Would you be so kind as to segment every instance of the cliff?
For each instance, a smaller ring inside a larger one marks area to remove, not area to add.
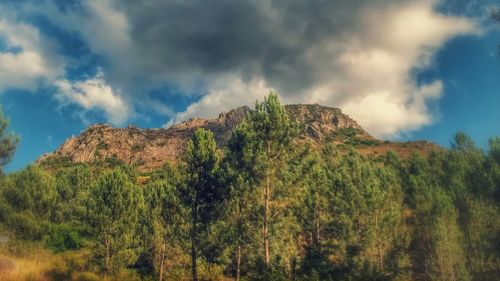
[[[129,164],[137,165],[141,170],[152,170],[160,167],[168,160],[175,162],[183,150],[186,142],[197,128],[204,128],[213,132],[217,142],[221,146],[228,140],[232,132],[250,110],[248,107],[240,107],[225,113],[221,113],[217,118],[211,119],[194,118],[172,126],[168,128],[148,129],[142,129],[132,126],[124,128],[115,128],[106,124],[98,124],[90,126],[79,135],[67,139],[56,151],[43,155],[37,163],[46,163],[60,159],[65,159],[72,162],[92,162],[108,160],[119,161]],[[402,155],[407,150],[401,144],[384,142],[375,139],[362,129],[353,119],[342,113],[340,109],[322,106],[317,104],[311,105],[302,105],[289,105],[285,107],[290,117],[296,119],[301,126],[302,132],[300,138],[301,142],[310,142],[314,144],[321,145],[331,142],[338,145],[347,144],[357,146],[360,151],[366,154],[381,154],[391,149],[403,148]],[[432,145],[421,141],[419,149],[424,150]],[[414,142],[410,147],[416,147]]]

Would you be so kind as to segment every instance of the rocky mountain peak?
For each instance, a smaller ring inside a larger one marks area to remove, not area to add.
[[[210,119],[200,118],[193,118],[167,128],[149,129],[143,129],[130,125],[125,128],[115,128],[107,124],[95,124],[88,127],[78,136],[73,136],[66,140],[56,151],[43,155],[37,163],[48,163],[62,160],[76,162],[116,161],[137,165],[142,170],[152,170],[160,167],[168,160],[175,162],[183,151],[186,142],[197,128],[204,128],[213,132],[218,144],[223,145],[229,138],[232,132],[251,110],[249,107],[243,106],[224,113],[219,114],[217,118]],[[353,119],[342,113],[341,109],[312,104],[296,104],[284,106],[290,117],[298,121],[302,128],[301,140],[321,145],[330,142],[335,144],[368,145],[379,145],[377,153],[384,151],[381,141],[377,140],[364,131]]]
[[[341,110],[337,108],[328,107],[317,104],[297,104],[295,105],[288,105],[286,108],[290,115],[294,117],[298,122],[304,126],[304,131],[307,136],[314,139],[319,140],[326,137],[339,130],[350,128],[358,131],[358,133],[370,138],[369,134],[365,132],[357,122],[352,119],[347,115],[343,114]]]

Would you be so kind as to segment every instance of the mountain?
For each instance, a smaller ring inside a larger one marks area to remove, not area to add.
[[[44,155],[36,162],[46,164],[63,161],[78,162],[119,161],[136,166],[143,171],[152,170],[160,167],[168,160],[175,162],[183,151],[186,142],[197,128],[204,128],[213,132],[219,146],[225,145],[232,132],[251,109],[245,106],[220,114],[217,118],[211,119],[193,118],[167,128],[149,129],[142,129],[132,126],[124,128],[115,128],[106,124],[91,125],[78,136],[74,136],[66,140],[56,151]],[[403,143],[391,142],[378,140],[363,130],[359,124],[337,108],[322,106],[317,104],[311,105],[298,104],[285,106],[290,117],[296,119],[302,127],[298,144],[310,143],[314,146],[320,146],[330,143],[336,145],[342,150],[347,151],[349,146],[353,146],[360,152],[364,154],[383,154],[391,149],[404,156],[416,152],[425,154],[439,146],[424,141]]]

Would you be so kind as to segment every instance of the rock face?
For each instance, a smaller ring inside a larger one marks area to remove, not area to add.
[[[160,167],[168,160],[175,162],[183,151],[186,142],[197,128],[204,128],[213,132],[218,144],[223,145],[229,138],[232,132],[250,110],[248,107],[240,107],[225,113],[221,113],[216,119],[208,119],[194,118],[172,126],[168,128],[150,129],[141,129],[131,126],[124,128],[115,128],[105,124],[98,124],[90,126],[78,136],[67,139],[62,146],[55,151],[44,155],[37,162],[44,163],[61,160],[76,162],[119,161],[129,164],[137,165],[143,171],[152,170]],[[289,105],[285,107],[290,117],[296,119],[302,127],[301,140],[321,144],[332,141],[338,144],[347,143],[352,140],[354,135],[357,141],[371,142],[369,143],[381,143],[364,131],[353,119],[342,113],[340,109],[316,105]]]
[[[347,128],[351,128],[357,130],[359,133],[371,138],[355,121],[348,116],[342,113],[340,109],[322,106],[317,104],[312,105],[287,105],[286,109],[290,116],[296,119],[303,127],[303,136],[319,141],[339,130]]]
[[[64,159],[74,162],[90,162],[108,160],[117,160],[129,164],[136,164],[143,170],[149,170],[157,168],[164,164],[166,160],[175,161],[182,152],[186,142],[197,128],[204,128],[213,132],[218,144],[223,145],[229,138],[232,132],[251,109],[247,107],[240,107],[225,113],[221,113],[216,119],[208,119],[194,118],[172,126],[168,128],[150,129],[141,129],[131,126],[124,128],[114,128],[106,124],[98,124],[90,126],[78,136],[74,136],[66,140],[63,145],[53,152],[42,156],[37,162],[41,162],[59,159]],[[287,105],[286,109],[292,118],[296,119],[304,127],[302,137],[318,142],[324,139],[327,135],[344,128],[352,128],[368,136],[355,121],[342,113],[340,109],[321,106],[317,105]]]
[[[107,160],[113,161],[117,160],[129,164],[137,164],[141,170],[151,170],[161,167],[167,160],[175,161],[182,152],[186,142],[197,128],[205,128],[213,132],[218,143],[222,144],[229,138],[232,131],[241,121],[248,111],[249,107],[241,107],[234,110],[221,114],[215,119],[208,119],[194,118],[167,128],[151,129],[142,129],[132,126],[125,128],[115,128],[106,124],[96,124],[89,127],[78,136],[74,136],[66,140],[63,145],[53,152],[42,156],[37,162],[42,162],[61,159],[65,159],[74,162],[91,162]]]

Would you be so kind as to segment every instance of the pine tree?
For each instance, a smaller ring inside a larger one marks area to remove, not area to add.
[[[280,173],[285,169],[284,167],[293,138],[297,135],[297,124],[290,119],[285,109],[281,104],[276,94],[272,93],[262,102],[257,102],[254,111],[250,112],[243,125],[247,133],[245,137],[250,148],[249,153],[253,154],[253,177],[259,181],[258,185],[263,188],[263,225],[262,236],[264,252],[264,263],[268,268],[270,265],[271,250],[270,241],[270,220],[273,215],[272,211],[273,191],[273,184],[275,185]]]
[[[220,159],[212,132],[204,129],[197,129],[191,138],[187,143],[183,158],[185,162],[184,172],[185,174],[185,184],[182,188],[181,193],[181,199],[190,213],[190,234],[191,248],[192,270],[192,277],[193,281],[198,281],[198,276],[197,261],[200,243],[200,236],[206,234],[210,225],[217,219],[221,211],[220,207],[226,196],[226,191],[219,179]]]
[[[180,204],[177,190],[180,180],[180,176],[176,168],[168,162],[160,171],[160,175],[151,177],[143,189],[146,208],[141,224],[145,228],[144,232],[145,242],[145,249],[147,257],[158,277],[158,280],[162,281],[167,274],[167,270],[174,267],[179,262],[179,258],[182,254],[182,250],[179,244],[184,230],[184,221],[185,211]]]
[[[104,271],[108,274],[113,272],[121,267],[131,265],[136,261],[138,254],[137,248],[139,243],[137,234],[139,217],[144,208],[144,203],[142,193],[121,169],[116,169],[111,172],[105,173],[98,179],[93,188],[92,193],[88,207],[88,214],[90,222],[95,231],[96,247],[96,255],[102,259]]]
[[[256,210],[254,203],[256,200],[256,182],[257,178],[252,176],[256,173],[252,170],[253,155],[250,151],[251,147],[248,142],[250,132],[246,127],[248,123],[241,123],[232,134],[227,146],[227,150],[225,154],[224,162],[225,184],[230,188],[230,199],[228,202],[228,209],[226,213],[227,218],[230,224],[231,234],[231,239],[236,242],[235,249],[235,280],[239,281],[241,277],[241,261],[246,247],[252,240],[252,230],[256,227],[255,222],[252,218]]]
[[[0,176],[2,173],[3,167],[10,161],[13,155],[19,141],[19,139],[16,135],[12,134],[7,134],[6,130],[10,122],[4,117],[3,113],[0,108]]]

